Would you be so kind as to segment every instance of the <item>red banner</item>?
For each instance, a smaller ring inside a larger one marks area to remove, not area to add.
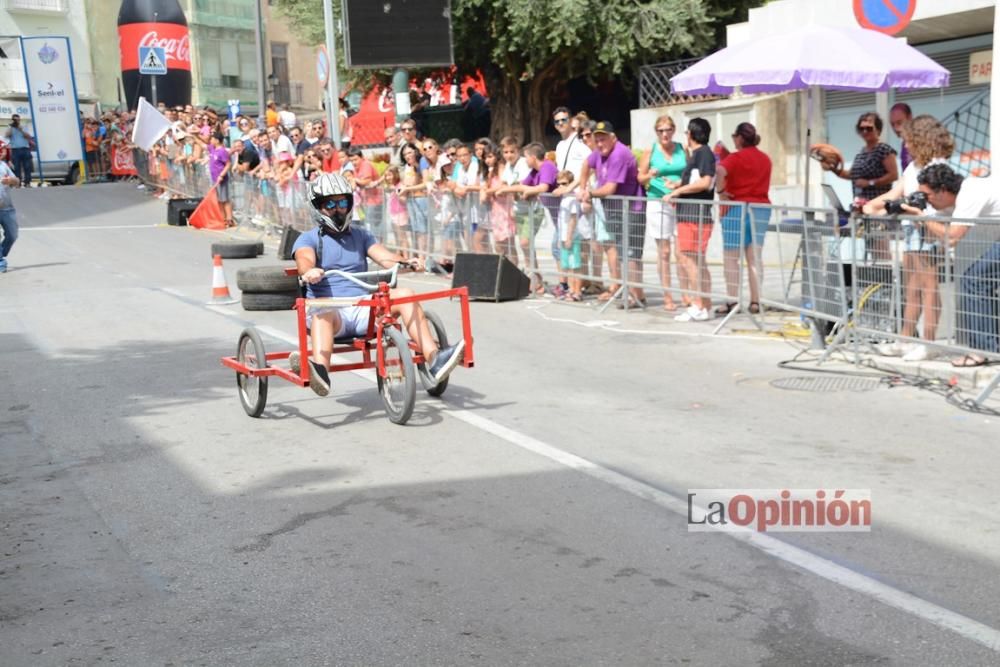
[[[138,173],[134,163],[132,150],[120,150],[112,144],[111,151],[111,174],[118,176],[137,176]]]

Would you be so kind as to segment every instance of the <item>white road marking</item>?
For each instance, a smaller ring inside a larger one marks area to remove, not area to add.
[[[963,615],[957,613],[765,534],[752,531],[738,533],[724,533],[728,537],[739,540],[773,557],[812,573],[833,583],[873,598],[885,604],[982,645],[1000,654],[1000,631]],[[517,447],[584,474],[682,516],[687,517],[687,500],[563,450],[462,408],[449,405],[446,399],[437,399],[435,405],[443,407],[441,412]],[[272,338],[297,346],[297,337],[273,327],[264,326],[257,329]],[[374,382],[374,375],[365,371],[352,371],[358,376]],[[190,303],[190,299],[173,290],[163,289],[165,293],[181,296]],[[224,316],[237,319],[234,313],[220,312]]]

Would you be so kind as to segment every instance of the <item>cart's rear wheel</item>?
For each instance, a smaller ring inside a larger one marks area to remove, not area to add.
[[[379,392],[390,421],[397,424],[405,424],[412,414],[415,401],[415,370],[408,343],[402,332],[392,326],[384,330],[383,338],[380,343],[383,349],[385,378],[379,371],[377,378]]]
[[[264,376],[251,376],[238,372],[236,377],[239,396],[242,406],[248,415],[255,418],[261,415],[266,404],[268,384],[268,378]],[[260,337],[256,330],[251,327],[244,330],[240,335],[237,352],[237,361],[249,369],[264,369],[267,365],[264,346]]]
[[[430,396],[437,397],[441,396],[445,391],[448,385],[448,377],[437,383],[429,370],[429,363],[420,363],[417,367],[423,387]],[[424,311],[433,337],[436,341],[440,349],[448,346],[448,341],[446,331],[442,321],[436,314],[428,310]]]

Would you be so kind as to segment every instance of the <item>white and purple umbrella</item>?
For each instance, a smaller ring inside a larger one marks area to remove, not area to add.
[[[816,86],[831,90],[884,91],[899,89],[947,87],[950,79],[949,71],[916,49],[897,39],[882,33],[857,27],[836,27],[809,25],[786,34],[759,38],[725,48],[703,59],[670,79],[674,93],[699,94],[730,94],[738,89],[744,93],[769,93],[805,89]]]
[[[879,92],[892,89],[939,88],[949,85],[950,72],[924,54],[900,40],[879,32],[858,27],[834,27],[819,25],[806,25],[789,33],[750,40],[719,50],[670,79],[674,93],[726,95],[738,91],[746,94],[783,92],[805,89],[809,91],[807,110],[806,150],[811,140],[812,86],[824,89]],[[809,203],[809,168],[805,172],[805,205]]]

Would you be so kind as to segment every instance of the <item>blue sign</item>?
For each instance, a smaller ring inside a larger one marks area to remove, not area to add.
[[[139,73],[142,75],[167,75],[167,70],[165,48],[157,47],[139,46]]]
[[[864,28],[874,30],[888,34],[895,34],[903,30],[909,23],[915,10],[916,0],[854,0],[853,4],[855,16],[859,24]]]
[[[239,99],[228,99],[228,116],[230,121],[234,121],[240,114],[241,108]]]

